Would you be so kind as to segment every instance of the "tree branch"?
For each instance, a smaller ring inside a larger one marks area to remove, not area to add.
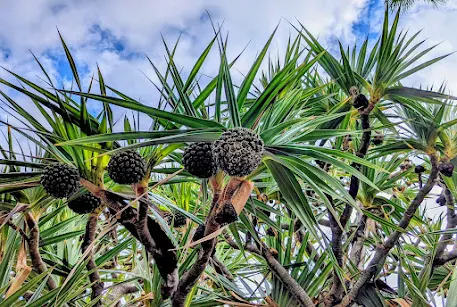
[[[296,280],[290,275],[288,271],[272,254],[266,245],[262,242],[261,254],[266,261],[271,271],[281,280],[283,284],[290,292],[296,299],[300,306],[307,307],[314,307],[315,305],[312,300],[306,292]]]
[[[372,259],[365,270],[364,270],[352,289],[336,307],[347,307],[354,301],[363,285],[375,276],[381,269],[389,252],[396,244],[403,233],[399,231],[394,231],[385,241],[384,243],[378,246]],[[419,191],[416,196],[407,209],[398,226],[403,229],[407,228],[417,209],[427,195],[433,187],[438,174],[436,155],[430,155],[430,160],[432,167],[427,183]]]
[[[312,300],[306,292],[296,280],[290,275],[288,271],[273,255],[265,244],[261,242],[262,245],[260,249],[253,244],[248,244],[243,248],[248,251],[264,258],[271,271],[280,279],[283,284],[288,290],[295,298],[299,304],[299,306],[314,307],[315,305]],[[233,248],[239,250],[239,247],[226,232],[224,236],[229,245]]]
[[[175,288],[178,281],[177,256],[175,251],[175,247],[165,232],[157,222],[148,216],[147,219],[147,226],[149,234],[154,234],[153,242],[143,242],[138,230],[138,211],[129,204],[124,203],[125,198],[118,194],[102,189],[86,180],[81,179],[81,184],[87,188],[91,193],[100,198],[105,205],[107,205],[111,212],[116,218],[118,222],[122,225],[137,239],[145,246],[154,247],[151,254],[154,258],[160,274],[166,283],[163,286],[163,293],[164,297]],[[138,202],[146,202],[149,206],[149,201],[141,197]]]
[[[199,278],[205,269],[212,255],[217,242],[217,238],[214,238],[203,242],[202,241],[197,260],[190,270],[183,275],[176,291],[172,298],[172,307],[182,307],[188,294]],[[214,194],[210,212],[206,220],[205,226],[204,237],[208,236],[218,230],[223,222],[218,217],[223,211],[226,206],[233,206],[232,201],[238,189],[241,189],[243,182],[240,180],[232,177],[222,193],[217,185],[213,187]],[[243,203],[245,203],[250,194],[253,186],[251,184],[251,188]]]
[[[361,269],[360,266],[362,258],[362,253],[364,245],[365,237],[366,226],[367,220],[367,216],[363,214],[361,214],[359,223],[353,240],[353,244],[350,255],[350,260],[353,264]]]
[[[135,225],[140,240],[149,254],[154,257],[155,257],[157,253],[163,255],[162,251],[156,247],[156,244],[151,232],[149,231],[148,218],[148,210],[149,206],[155,207],[148,199],[145,195],[146,187],[140,183],[133,185],[133,188],[139,201],[137,219]],[[178,274],[177,269],[173,274],[169,274],[165,280],[165,283],[162,287],[162,295],[165,299],[169,297],[176,291],[178,283]]]
[[[172,306],[177,307],[184,306],[184,304],[186,297],[205,269],[211,256],[217,240],[214,238],[201,243],[198,258],[190,270],[183,275],[177,289],[172,298]],[[211,207],[212,209],[205,224],[205,229],[204,236],[207,236],[221,227],[217,223],[216,225],[214,215],[218,208],[217,204],[221,194],[221,193],[218,189],[214,194]]]
[[[109,290],[107,294],[108,299],[113,302],[117,299],[117,303],[115,305],[116,307],[121,305],[119,301],[123,295],[132,294],[141,291],[141,288],[136,285],[133,283],[121,283],[123,284],[118,284],[111,287],[106,290]]]
[[[92,247],[87,256],[89,260],[86,266],[88,271],[93,271],[89,274],[89,278],[92,284],[92,290],[91,299],[94,300],[100,296],[101,296],[104,289],[104,284],[101,280],[94,258],[93,248]],[[89,216],[87,221],[85,233],[83,242],[81,246],[82,252],[84,254],[94,241],[96,233],[97,222],[98,218],[98,213],[92,212]],[[102,306],[101,299],[96,302],[94,306]]]
[[[28,241],[29,251],[33,269],[39,274],[43,273],[47,270],[47,266],[43,261],[39,252],[39,244],[40,238],[39,229],[37,224],[31,213],[28,210],[25,214],[25,220],[30,230],[29,239]],[[55,282],[50,275],[47,280],[48,286],[51,290],[56,288]]]
[[[343,267],[343,258],[342,245],[343,231],[351,216],[352,212],[352,207],[350,204],[346,204],[339,221],[339,225],[333,214],[329,213],[330,226],[332,233],[332,240],[331,242],[332,250],[337,260],[338,266]],[[364,131],[361,139],[360,146],[356,154],[357,157],[363,158],[366,154],[369,147],[371,136],[369,117],[369,112],[366,113],[359,111],[361,118],[361,126]],[[335,270],[333,274],[333,284],[330,292],[325,301],[325,306],[331,306],[340,301],[343,294],[343,287],[342,282]],[[356,200],[360,184],[359,179],[354,175],[352,175],[348,192],[354,200]],[[357,163],[352,163],[352,167],[360,171],[361,165]]]
[[[229,280],[233,281],[234,280],[233,276],[224,264],[214,255],[210,258],[212,265],[217,273],[224,276]]]
[[[452,229],[457,226],[457,217],[455,211],[454,202],[452,194],[445,184],[443,185],[444,193],[445,198],[447,207],[447,216],[446,214],[447,221],[446,230]],[[440,258],[445,250],[448,244],[452,242],[453,233],[444,233],[441,237],[438,244],[435,256],[435,258]]]
[[[453,261],[457,259],[457,249],[454,249],[449,252],[444,252],[439,258],[435,258],[434,261],[434,266],[437,267],[445,264],[449,262]]]
[[[20,234],[26,242],[29,241],[29,237],[27,235],[24,231],[24,230],[19,227],[12,222],[10,221],[9,221],[5,224],[7,225]],[[0,225],[2,221],[0,219]]]

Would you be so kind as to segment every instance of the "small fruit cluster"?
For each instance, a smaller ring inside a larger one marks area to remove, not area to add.
[[[222,133],[221,137],[213,143],[209,142],[200,142],[191,144],[184,150],[182,162],[185,169],[192,175],[199,178],[209,178],[217,174],[219,170],[224,172],[231,177],[244,177],[250,174],[258,167],[261,162],[264,150],[264,144],[261,138],[257,134],[250,130],[245,128],[233,128]],[[215,222],[221,226],[229,224],[238,219],[238,215],[232,203],[229,199],[223,205],[222,209],[215,217]],[[205,225],[200,225],[197,230],[193,238],[193,242],[202,238],[205,231]]]
[[[185,149],[182,160],[184,167],[190,174],[199,178],[208,178],[215,175],[219,168],[230,176],[239,177],[243,177],[252,173],[260,164],[264,150],[264,144],[260,137],[251,130],[244,128],[234,128],[223,133],[220,138],[213,143],[207,142],[203,142],[193,143]]]
[[[449,161],[445,159],[438,164],[438,169],[441,174],[447,177],[452,177],[454,169],[454,165]]]
[[[48,194],[57,199],[70,197],[78,191],[80,187],[80,176],[78,171],[75,167],[61,163],[54,163],[46,166],[41,177],[40,183]],[[68,205],[70,209],[79,214],[84,214],[89,213],[96,209],[101,204],[100,199],[87,192],[86,193],[78,197],[69,200]]]
[[[361,94],[359,94],[354,97],[353,104],[356,109],[363,110],[368,107],[369,103],[369,102],[365,95]]]
[[[89,192],[86,192],[80,196],[72,197],[80,188],[80,175],[78,171],[75,167],[61,163],[54,163],[46,166],[42,174],[40,183],[48,194],[57,199],[64,198],[69,198],[68,205],[70,209],[79,214],[85,214],[93,211],[101,205],[100,199]],[[123,151],[113,155],[107,167],[110,178],[115,182],[121,184],[130,184],[137,183],[146,175],[146,164],[140,155],[133,151]]]
[[[164,219],[167,223],[169,226],[173,226],[175,228],[179,228],[185,226],[187,222],[187,217],[182,213],[178,211],[173,212],[175,213],[168,212],[163,215]]]
[[[378,132],[376,132],[376,133],[371,139],[371,143],[376,146],[382,145],[384,141],[385,137],[382,133]],[[353,140],[351,135],[346,135],[343,140],[343,150],[345,150],[345,151],[349,149],[349,142],[352,142]]]
[[[378,146],[383,144],[384,140],[384,135],[379,133],[376,133],[372,138],[371,140],[373,144],[373,145]]]

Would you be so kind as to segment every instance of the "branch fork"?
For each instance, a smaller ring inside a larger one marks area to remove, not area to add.
[[[225,224],[232,222],[237,219],[244,207],[254,187],[253,182],[242,180],[238,178],[232,177],[225,187],[223,191],[217,181],[213,178],[209,179],[214,194],[210,212],[206,219],[204,237],[198,254],[198,258],[190,270],[183,275],[176,291],[172,297],[172,307],[183,307],[187,296],[204,271],[212,256],[217,242],[217,238],[212,238],[204,241],[205,237],[210,236],[221,228]]]

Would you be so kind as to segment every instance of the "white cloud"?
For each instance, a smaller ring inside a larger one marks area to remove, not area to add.
[[[5,61],[14,63],[16,70],[30,59],[28,48],[42,58],[61,50],[59,39],[56,30],[57,26],[70,47],[76,50],[76,58],[80,64],[93,68],[96,61],[105,61],[110,56],[115,57],[103,68],[112,72],[112,76],[119,75],[119,61],[132,62],[127,59],[121,59],[114,49],[109,49],[111,39],[116,39],[125,46],[125,53],[147,54],[157,58],[163,54],[159,33],[164,32],[167,37],[176,37],[178,31],[185,31],[182,41],[180,56],[187,60],[197,56],[202,47],[212,36],[212,30],[205,13],[206,8],[217,23],[224,21],[225,29],[229,31],[232,50],[228,50],[234,54],[251,41],[248,53],[255,54],[274,28],[282,18],[294,22],[296,18],[301,21],[314,33],[323,37],[335,36],[347,38],[351,38],[351,25],[364,5],[365,0],[348,0],[335,2],[331,0],[315,1],[247,1],[215,2],[207,0],[185,1],[133,1],[127,5],[122,0],[74,1],[40,0],[32,2],[25,0],[3,0],[0,18],[8,27],[0,27],[0,40],[7,49],[10,57]],[[284,37],[291,27],[283,20],[282,33],[278,40],[285,44]],[[145,67],[147,62],[143,59],[133,60]],[[102,36],[100,29],[111,35],[107,38]],[[23,67],[24,72],[32,71],[27,67]],[[217,66],[209,69],[217,72]],[[134,64],[131,69],[138,68]],[[111,50],[111,55],[105,49]]]
[[[446,4],[438,9],[421,4],[416,6],[409,12],[402,17],[402,26],[410,29],[410,33],[414,33],[421,30],[420,38],[427,39],[426,46],[430,46],[440,44],[425,58],[428,60],[432,58],[457,51],[457,37],[455,34],[457,27],[457,0],[449,0]],[[457,56],[454,54],[449,57],[437,63],[415,75],[408,81],[415,86],[429,86],[434,85],[435,88],[439,87],[442,82],[447,82],[448,90],[457,95]]]
[[[296,25],[299,20],[332,51],[336,38],[350,44],[363,38],[365,34],[355,30],[353,25],[361,20],[368,24],[370,30],[379,29],[382,15],[382,5],[372,3],[369,7],[366,0],[310,0],[306,1],[292,0],[280,2],[272,0],[226,1],[195,0],[191,2],[183,0],[161,1],[136,0],[126,4],[121,0],[85,0],[81,1],[39,0],[35,1],[19,0],[4,0],[0,12],[0,19],[5,26],[0,28],[0,64],[40,84],[45,85],[37,76],[43,76],[27,49],[35,53],[57,84],[69,85],[71,77],[65,58],[56,29],[57,26],[71,50],[80,70],[85,89],[96,69],[96,63],[102,70],[106,83],[134,98],[150,105],[157,105],[158,93],[143,73],[158,83],[152,68],[145,57],[146,54],[164,71],[165,63],[163,56],[165,52],[160,37],[161,32],[171,48],[181,31],[180,45],[175,60],[179,68],[183,68],[184,76],[214,34],[207,15],[206,9],[217,24],[224,23],[224,31],[229,33],[229,59],[233,59],[247,44],[248,46],[234,68],[240,72],[239,77],[245,73],[277,24],[281,23],[271,49],[273,54],[286,46],[288,34],[295,32],[289,22]],[[423,37],[431,37],[433,41],[446,41],[436,49],[440,53],[456,50],[457,42],[451,30],[457,28],[457,21],[452,17],[456,10],[456,0],[452,0],[442,10],[435,10],[429,7],[417,7],[403,17],[403,26],[413,28],[424,27]],[[456,59],[444,61],[411,79],[413,85],[437,83],[448,79],[450,88],[457,86]],[[217,47],[202,70],[207,76],[217,75],[218,65]],[[7,73],[0,71],[0,77],[15,81]]]
[[[44,77],[28,50],[33,51],[50,75],[53,82],[59,86],[63,85],[68,88],[71,84],[71,72],[66,61],[56,28],[60,31],[70,49],[79,69],[84,88],[87,88],[98,63],[107,84],[148,105],[156,105],[159,98],[157,90],[144,75],[159,83],[145,54],[163,71],[166,64],[163,57],[165,53],[160,35],[163,34],[171,48],[182,31],[180,42],[175,59],[177,66],[187,72],[214,35],[206,10],[216,24],[224,23],[224,31],[229,32],[229,45],[228,56],[231,60],[248,45],[235,67],[240,73],[239,78],[245,73],[277,24],[282,22],[272,46],[273,53],[284,48],[289,34],[295,32],[289,22],[296,24],[296,20],[300,21],[314,34],[324,40],[338,38],[348,42],[356,39],[352,31],[352,25],[358,18],[367,0],[312,0],[308,1],[292,0],[281,2],[266,0],[218,2],[207,0],[184,1],[158,1],[136,0],[127,4],[121,0],[85,0],[81,1],[39,0],[35,1],[19,0],[4,0],[1,6],[0,19],[5,26],[0,28],[0,65],[5,67],[43,86],[48,86],[37,76]],[[202,70],[208,76],[216,76],[218,69],[217,47]],[[14,99],[18,99],[37,118],[44,119],[28,100],[0,85],[0,89],[7,91]],[[9,74],[0,70],[0,77],[15,82]],[[118,119],[126,112],[120,108],[115,108]],[[101,105],[90,104],[91,109],[96,111]],[[96,81],[93,86],[98,87]]]

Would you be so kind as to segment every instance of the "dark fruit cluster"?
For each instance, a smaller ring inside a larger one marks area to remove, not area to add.
[[[377,145],[382,145],[382,144],[384,140],[384,135],[380,134],[376,134],[372,139],[373,146],[374,145],[379,146]]]
[[[403,163],[399,166],[402,171],[405,171],[409,169],[410,167],[411,169],[411,163],[409,159],[405,159]]]
[[[274,236],[276,235],[275,232],[272,227],[269,227],[266,231],[266,235],[270,236]]]
[[[420,174],[424,172],[426,171],[424,170],[426,170],[424,166],[420,165],[417,165],[415,168],[415,172],[416,174]]]
[[[112,156],[107,166],[108,174],[113,181],[119,184],[132,184],[140,182],[146,174],[146,165],[144,161],[140,155],[134,151],[128,150],[130,151],[125,151],[119,152]]]
[[[200,142],[189,145],[185,150],[183,156],[182,162],[185,168],[188,172],[194,176],[201,178],[208,178],[216,174],[217,170],[217,166],[213,154],[212,149],[212,144],[208,142]]]
[[[444,195],[443,194],[439,194],[441,195],[436,199],[436,203],[441,206],[447,205],[446,204],[446,200]]]
[[[40,182],[48,194],[55,198],[64,198],[69,196],[75,192],[79,189],[79,180],[80,178],[78,170],[76,168],[66,164],[56,163],[47,166],[44,170]]]
[[[187,221],[187,217],[185,215],[178,211],[166,215],[165,219],[168,225],[172,226],[175,228],[179,228],[185,226]]]
[[[242,177],[249,175],[251,173],[257,168],[261,161],[264,150],[264,144],[260,137],[251,130],[244,128],[235,128],[227,131],[222,134],[219,140],[215,141],[214,146],[214,153],[218,167],[231,176]]]
[[[224,206],[220,212],[219,212],[215,218],[216,223],[220,224],[221,225],[226,225],[234,222],[238,220],[238,215],[233,205],[229,201],[224,204]]]
[[[203,238],[204,236],[205,229],[205,225],[199,225],[194,234],[192,240],[194,242],[199,240]]]
[[[88,192],[68,202],[68,207],[73,211],[78,214],[85,214],[89,213],[93,211],[100,206],[101,202],[101,200],[97,197]]]
[[[353,104],[356,109],[362,109],[362,110],[368,107],[369,102],[365,95],[361,94],[358,94],[354,99],[354,100]]]
[[[316,160],[316,162],[320,168],[325,169],[327,165],[327,163],[323,161],[319,160]]]
[[[453,172],[454,168],[454,165],[450,162],[442,162],[438,165],[438,169],[441,174],[447,177],[452,177]]]

